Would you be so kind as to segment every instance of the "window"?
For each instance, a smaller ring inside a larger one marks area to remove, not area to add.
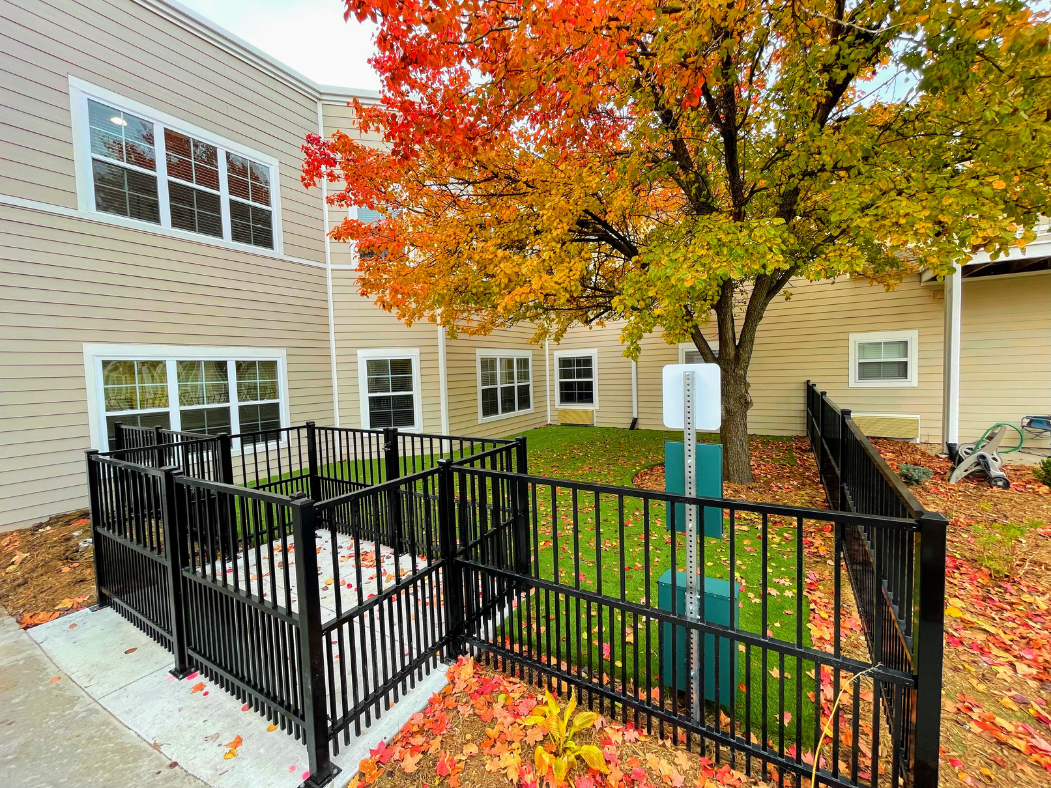
[[[700,353],[692,341],[690,342],[679,343],[679,363],[688,364],[698,364],[705,363]],[[718,339],[710,339],[709,337],[708,342],[717,359],[719,347]]]
[[[918,331],[899,331],[878,333],[850,335],[850,387],[904,387],[917,385],[917,349]]]
[[[597,403],[595,380],[597,362],[597,351],[588,351],[584,353],[556,352],[555,357],[557,373],[557,403],[559,407],[568,406],[594,407]]]
[[[125,425],[150,428],[158,426],[167,429],[171,427],[168,393],[166,361],[160,360],[108,360],[102,362],[102,378],[108,440],[112,442],[115,430],[114,425],[119,422]]]
[[[358,350],[358,357],[362,424],[365,428],[376,429],[391,427],[408,430],[420,430],[422,426],[422,415],[419,386],[419,349],[395,349],[391,350]]]
[[[152,224],[160,228],[266,249],[276,249],[277,225],[276,160],[240,149],[236,144],[225,142],[178,120],[71,77],[78,166],[86,167],[84,181],[91,194],[83,195],[81,208]]]
[[[95,201],[95,210],[158,224],[160,220],[153,124],[144,119],[89,99],[87,103],[92,175]]]
[[[478,351],[479,397],[480,420],[493,419],[514,414],[532,412],[532,404],[531,353],[501,353],[490,351]]]
[[[85,361],[89,390],[97,391],[97,399],[91,403],[92,425],[98,424],[101,429],[93,432],[93,445],[111,446],[114,434],[114,424],[119,422],[127,426],[156,427],[210,435],[225,433],[233,435],[277,429],[287,422],[286,392],[283,351],[260,351],[252,349],[186,348],[171,346],[111,346],[85,345]]]
[[[353,217],[366,224],[371,224],[383,219],[382,215],[378,211],[364,207],[355,207],[356,215]],[[357,260],[370,258],[375,253],[371,252],[364,252],[358,249],[355,243],[354,254]]]

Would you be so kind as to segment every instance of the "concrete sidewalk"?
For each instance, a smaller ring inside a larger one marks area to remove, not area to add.
[[[142,739],[103,708],[50,659],[35,641],[0,607],[0,786],[7,788],[135,788],[146,786],[161,788],[205,788],[205,784]],[[53,623],[66,627],[66,617]]]

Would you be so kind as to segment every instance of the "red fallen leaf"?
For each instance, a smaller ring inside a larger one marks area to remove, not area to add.
[[[125,654],[130,654],[136,651],[138,647],[133,647],[124,651]]]

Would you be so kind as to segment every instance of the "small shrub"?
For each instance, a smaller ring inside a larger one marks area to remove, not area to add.
[[[1034,469],[1033,472],[1036,479],[1046,485],[1051,486],[1051,457],[1043,459]]]
[[[602,751],[594,745],[580,745],[574,740],[576,735],[593,725],[598,716],[596,712],[582,711],[574,715],[576,700],[571,698],[563,714],[557,701],[549,692],[545,692],[546,705],[537,709],[524,720],[525,725],[541,725],[547,732],[553,746],[551,752],[538,744],[534,754],[534,761],[538,777],[542,780],[546,779],[549,772],[554,776],[553,784],[558,788],[567,784],[567,778],[573,771],[579,759],[589,768],[604,773],[608,773]]]
[[[1042,526],[1041,522],[1028,522],[1023,525],[1018,525],[1003,523],[991,523],[975,527],[975,545],[977,552],[977,563],[990,571],[994,577],[1007,578],[1016,578],[1027,562],[1022,560],[1030,550],[1025,538],[1032,529]]]
[[[900,463],[898,472],[900,477],[909,485],[919,485],[931,478],[934,473],[932,469],[922,466],[916,466],[905,463]]]

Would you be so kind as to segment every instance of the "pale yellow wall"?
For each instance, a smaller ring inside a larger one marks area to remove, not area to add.
[[[318,193],[305,191],[299,180],[302,157],[300,148],[307,133],[318,131],[317,101],[130,0],[5,0],[0,6],[0,194],[73,208],[77,205],[68,77],[72,75],[279,160],[285,255],[323,261],[322,218]]]
[[[460,336],[446,340],[446,360],[449,406],[449,429],[452,434],[485,437],[509,437],[547,423],[545,388],[547,382],[544,363],[544,346],[530,343],[534,330],[532,326],[523,325],[501,330],[489,336]],[[477,349],[507,350],[530,353],[532,376],[532,412],[512,415],[484,421],[480,419]]]
[[[242,252],[221,249],[83,219],[0,205],[0,447],[0,527],[30,522],[86,504],[84,451],[90,447],[83,343],[144,344],[283,348],[287,353],[290,417],[293,423],[313,419],[327,425],[332,419],[323,269]]]
[[[440,416],[438,342],[437,328],[433,324],[421,323],[408,327],[358,294],[357,273],[351,270],[334,270],[333,275],[333,299],[336,335],[336,350],[340,412],[340,425],[344,427],[361,427],[357,353],[359,349],[376,348],[419,349],[420,361],[420,384],[424,432],[440,433]]]
[[[974,441],[995,422],[1004,421],[1017,424],[1024,415],[1048,415],[1051,411],[1051,273],[993,278],[978,277],[964,280],[963,292],[961,358],[960,435],[962,441]],[[1028,439],[1026,445],[1047,446],[1049,441]],[[1010,431],[1006,445],[1013,445],[1018,437]]]
[[[803,434],[803,381],[812,379],[833,401],[860,414],[908,414],[920,417],[920,440],[934,443],[941,441],[941,395],[943,352],[943,290],[937,281],[922,285],[915,275],[890,292],[863,279],[792,283],[790,301],[779,298],[772,303],[761,325],[749,374],[754,404],[749,414],[749,431],[760,434]],[[964,280],[961,353],[961,441],[974,440],[995,421],[1018,423],[1023,415],[1051,413],[1051,272],[1036,275]],[[879,389],[849,386],[849,334],[914,329],[918,332],[918,386]],[[619,343],[620,323],[601,328],[573,328],[558,347],[599,349],[599,406],[595,422],[601,426],[624,426],[631,421],[630,366]],[[669,345],[655,332],[644,339],[638,365],[639,427],[661,429],[661,366],[680,361],[678,346]],[[705,332],[714,337],[714,323]]]
[[[940,433],[942,310],[940,292],[919,286],[918,277],[913,277],[891,293],[858,278],[814,283],[793,281],[790,301],[779,298],[769,308],[759,330],[749,376],[754,404],[749,414],[749,428],[754,433],[787,435],[803,433],[804,380],[813,379],[839,404],[863,413],[904,412],[920,415],[924,439],[937,440]],[[919,386],[889,389],[849,388],[849,333],[917,329],[919,338]],[[619,323],[599,329],[574,328],[561,343],[560,348],[600,348],[598,425],[627,426],[631,416],[630,362],[623,357]],[[678,345],[669,345],[657,333],[645,337],[637,366],[639,428],[663,429],[661,409],[661,367],[680,360]],[[715,339],[714,323],[704,332]]]

